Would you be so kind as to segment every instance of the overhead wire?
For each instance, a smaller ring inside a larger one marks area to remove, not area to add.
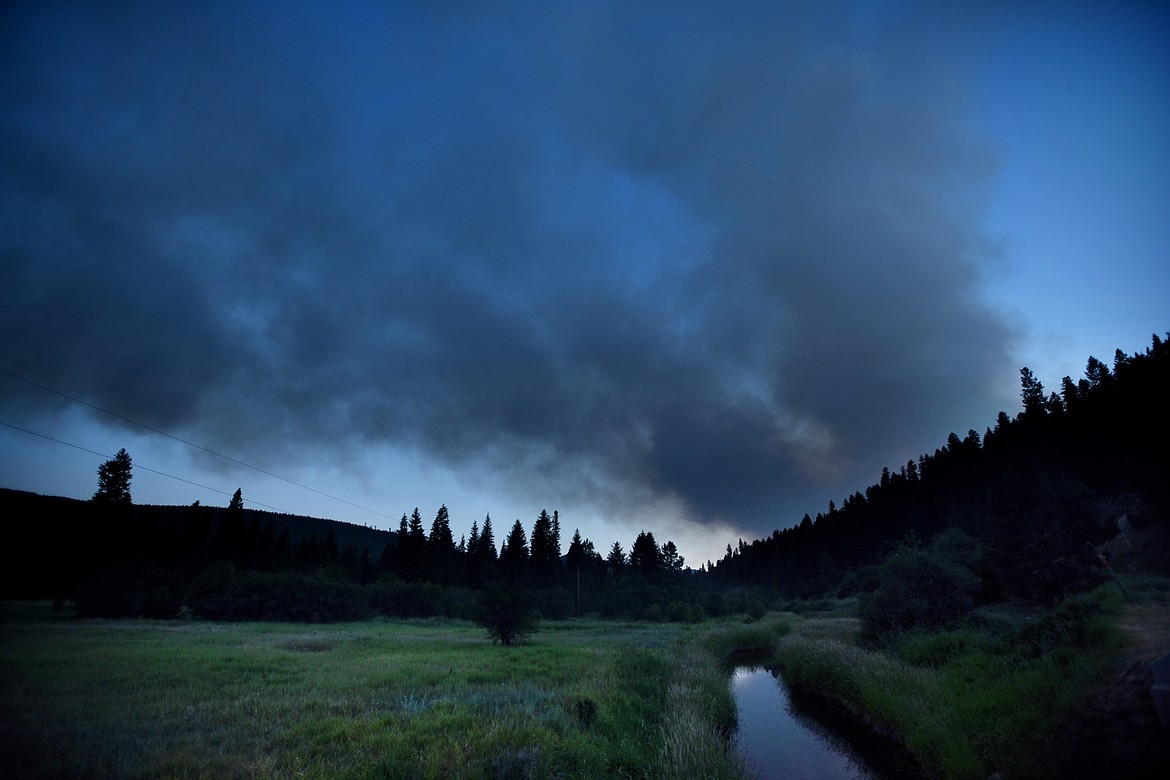
[[[97,405],[0,368],[0,374],[53,394],[135,426],[251,470],[321,496],[390,520],[395,519],[386,514],[325,492],[237,459],[106,409]],[[5,423],[0,423],[8,427],[99,455],[94,451]],[[197,484],[188,480],[144,467],[140,468],[217,492],[226,494],[224,491]],[[257,502],[249,501],[259,506],[265,506]]]
[[[104,458],[109,459],[113,456],[19,426],[0,421],[0,425],[15,430]],[[140,463],[134,463],[134,469],[149,472],[207,490],[225,495],[232,495],[227,491],[206,485],[172,474],[145,466]],[[250,499],[246,499],[248,503],[274,511],[288,513],[284,510]]]

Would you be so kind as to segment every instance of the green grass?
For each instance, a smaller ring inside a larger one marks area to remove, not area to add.
[[[55,615],[45,604],[5,604],[0,607],[0,764],[16,776],[219,777],[653,777],[697,767],[707,776],[736,777],[742,774],[718,737],[729,699],[725,674],[700,641],[705,628],[664,624],[575,621],[546,623],[529,643],[507,648],[489,643],[481,628],[460,622],[384,621],[325,625],[69,619]]]
[[[774,654],[787,681],[842,702],[899,736],[930,773],[950,778],[983,778],[996,771],[1013,776],[1035,775],[1037,755],[1055,726],[1114,668],[1121,644],[1112,624],[1119,598],[1113,585],[1101,587],[1088,596],[1074,597],[1057,609],[1038,613],[1000,608],[949,631],[904,636],[900,643],[876,649],[860,646],[856,621],[841,618],[811,619],[796,624]]]
[[[860,644],[860,623],[843,607],[774,614],[755,622],[724,621],[695,625],[605,621],[547,621],[530,641],[512,648],[491,644],[478,626],[454,621],[376,621],[328,625],[71,619],[41,604],[0,604],[0,765],[13,777],[109,776],[114,777],[681,777],[739,778],[747,774],[726,740],[737,719],[727,676],[730,663],[747,657],[779,663],[788,682],[844,702],[901,738],[929,772],[945,777],[1027,776],[1053,727],[1116,663],[1119,644],[1111,625],[1122,595],[1109,585],[1045,613],[1010,607],[986,609],[946,631],[908,635],[878,650]],[[1152,603],[1165,595],[1166,587],[1130,588]]]

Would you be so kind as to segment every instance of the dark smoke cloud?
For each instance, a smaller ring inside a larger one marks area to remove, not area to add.
[[[320,458],[385,442],[422,450],[448,463],[511,480],[530,479],[616,513],[630,497],[679,499],[695,521],[723,520],[762,532],[793,522],[828,492],[863,487],[880,468],[940,443],[952,428],[990,421],[1010,333],[978,296],[991,252],[979,225],[995,159],[968,131],[937,62],[886,50],[848,10],[613,5],[362,14],[278,7],[118,8],[37,5],[9,6],[4,20],[0,192],[8,212],[0,226],[0,362],[8,369],[149,423],[249,456]]]

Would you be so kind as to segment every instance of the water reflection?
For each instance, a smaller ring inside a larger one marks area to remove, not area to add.
[[[741,667],[734,672],[732,686],[738,710],[737,747],[751,769],[762,780],[778,778],[880,778],[878,774],[857,755],[850,744],[793,706],[784,681],[765,669]]]

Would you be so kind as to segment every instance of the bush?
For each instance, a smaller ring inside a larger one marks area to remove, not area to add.
[[[539,619],[532,594],[526,590],[518,587],[500,584],[487,586],[481,593],[479,610],[474,622],[486,629],[489,636],[493,641],[509,646],[524,639],[539,628]]]
[[[879,566],[879,585],[873,593],[862,597],[859,606],[863,637],[872,642],[916,628],[936,628],[967,613],[975,604],[975,596],[981,585],[980,579],[967,568],[954,560],[954,556],[935,549],[923,550],[912,539],[896,548]]]

